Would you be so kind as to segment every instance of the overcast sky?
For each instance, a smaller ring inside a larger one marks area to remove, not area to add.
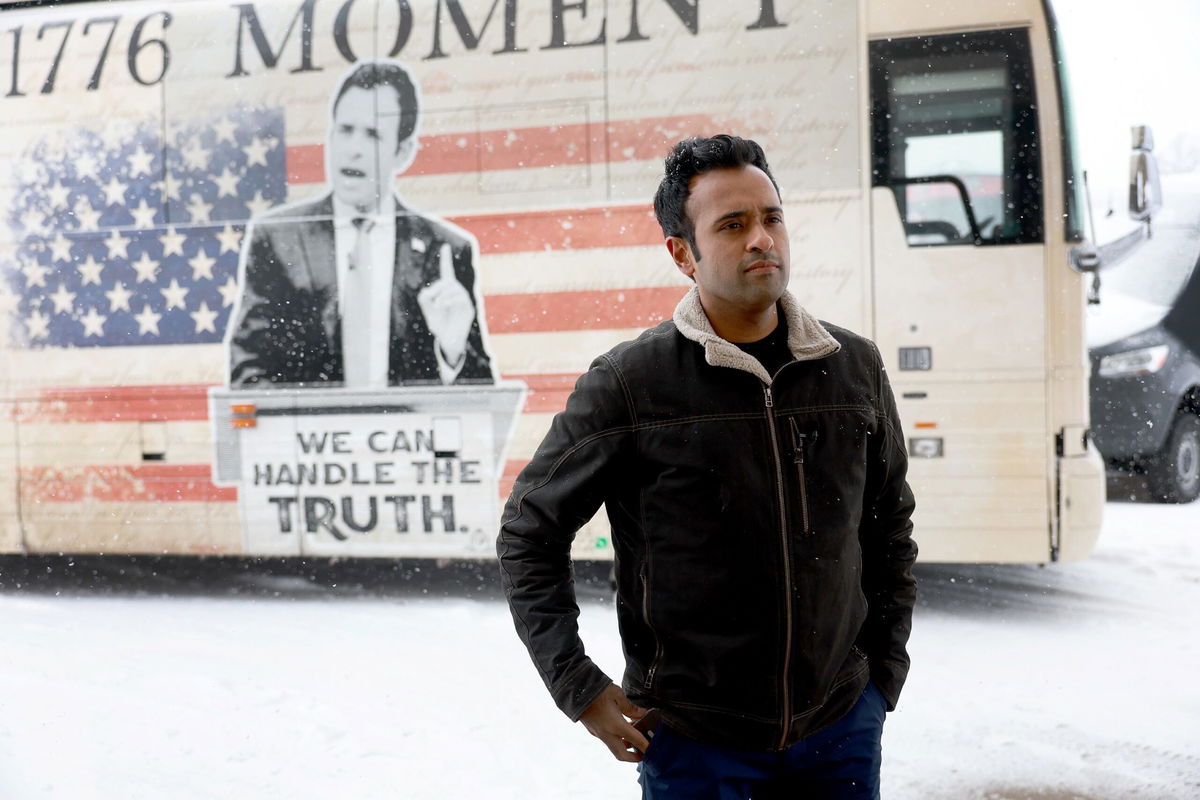
[[[1200,0],[1138,0],[1129,3],[1112,0],[1052,0],[1062,29],[1074,96],[1083,165],[1094,173],[1127,168],[1130,125],[1151,124],[1160,152],[1183,135],[1200,142]]]

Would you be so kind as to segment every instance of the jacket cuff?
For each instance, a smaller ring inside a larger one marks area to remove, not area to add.
[[[573,669],[553,688],[552,693],[556,705],[573,721],[577,721],[587,709],[613,681],[587,657]]]
[[[873,663],[870,673],[870,679],[880,691],[884,698],[889,712],[895,710],[903,684],[907,675],[907,665],[900,665],[892,663]]]

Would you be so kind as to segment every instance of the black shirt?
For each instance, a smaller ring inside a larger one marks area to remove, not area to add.
[[[776,329],[762,339],[754,342],[740,343],[734,343],[742,350],[759,361],[772,377],[784,365],[792,361],[793,357],[788,347],[788,328],[781,314]]]

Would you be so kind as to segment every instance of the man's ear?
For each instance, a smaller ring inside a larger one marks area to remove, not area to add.
[[[692,249],[687,241],[683,237],[670,236],[665,241],[666,246],[678,270],[687,277],[691,278],[695,271],[695,259]]]
[[[395,166],[397,174],[403,173],[411,164],[415,157],[417,146],[417,135],[412,135],[398,143],[396,150],[396,157]]]

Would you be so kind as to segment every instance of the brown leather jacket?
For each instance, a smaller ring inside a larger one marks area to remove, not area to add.
[[[503,580],[517,629],[559,707],[575,720],[611,681],[583,652],[570,573],[569,550],[574,533],[604,503],[611,524],[616,564],[618,619],[627,661],[622,687],[639,705],[662,708],[666,723],[687,735],[714,744],[767,750],[785,747],[844,716],[871,679],[894,708],[908,669],[907,643],[915,594],[910,516],[915,504],[905,479],[907,458],[892,394],[875,345],[851,332],[818,323],[788,295],[781,300],[794,359],[770,377],[758,362],[713,332],[692,289],[672,319],[596,359],[515,485],[504,512],[498,545]]]

